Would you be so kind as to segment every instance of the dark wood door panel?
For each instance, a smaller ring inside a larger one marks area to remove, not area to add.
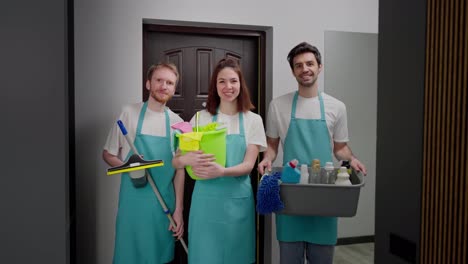
[[[180,74],[180,80],[176,90],[176,94],[168,104],[175,112],[179,113],[184,120],[189,120],[196,111],[203,109],[203,104],[206,100],[210,77],[214,67],[219,60],[227,57],[234,58],[238,60],[245,75],[247,86],[248,86],[254,103],[257,102],[258,86],[258,52],[257,41],[252,37],[230,37],[224,36],[196,35],[192,34],[186,35],[174,33],[156,32],[146,35],[145,48],[144,68],[148,68],[152,64],[161,61],[171,61],[178,67]],[[147,95],[144,96],[146,101]]]

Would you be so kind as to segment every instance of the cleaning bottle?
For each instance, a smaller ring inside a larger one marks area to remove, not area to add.
[[[347,168],[345,167],[340,167],[339,173],[337,174],[337,178],[335,182],[336,185],[352,185],[352,184],[349,178],[350,176],[348,173]]]
[[[320,183],[320,162],[318,159],[314,159],[311,166],[312,168],[312,173],[310,178],[309,179],[309,183]]]
[[[281,181],[284,183],[299,183],[300,181],[300,174],[301,174],[298,168],[297,167],[298,161],[296,160],[291,160],[290,162],[286,163],[283,167],[281,178]]]
[[[326,164],[324,168],[325,170],[324,178],[322,182],[323,183],[327,184],[331,184],[334,183],[334,179],[332,179],[334,167],[333,162],[326,162]]]
[[[311,163],[311,167],[313,167],[313,166],[318,164],[320,167],[320,160],[318,159],[313,159]]]
[[[346,167],[347,169],[348,174],[351,174],[351,168],[350,161],[346,160],[343,160],[341,165],[342,167]]]
[[[309,183],[309,175],[308,168],[307,164],[303,164],[301,165],[300,174],[300,182],[301,184],[305,184]]]

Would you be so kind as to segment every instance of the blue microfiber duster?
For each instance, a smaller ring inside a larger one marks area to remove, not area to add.
[[[257,200],[256,209],[259,214],[267,214],[278,211],[282,210],[284,207],[284,205],[280,198],[280,194],[281,172],[276,172],[271,175],[266,175],[262,176],[257,192]]]

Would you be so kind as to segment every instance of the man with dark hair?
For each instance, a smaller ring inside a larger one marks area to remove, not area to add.
[[[348,138],[346,107],[342,102],[331,96],[318,91],[318,77],[323,67],[320,53],[317,48],[303,41],[293,48],[289,53],[287,58],[294,76],[298,84],[298,90],[276,98],[270,104],[267,119],[267,149],[263,156],[263,160],[258,164],[258,170],[262,175],[266,169],[271,170],[272,163],[277,157],[280,141],[284,151],[282,164],[294,159],[299,160],[300,164],[309,164],[314,159],[319,159],[322,164],[333,160],[333,153],[338,160],[348,160],[354,169],[366,174],[366,167],[355,157],[347,144]],[[337,240],[337,217],[332,217],[280,215],[276,214],[276,231],[280,246],[280,264],[304,264],[304,251],[310,264],[332,264],[333,260],[334,246]]]

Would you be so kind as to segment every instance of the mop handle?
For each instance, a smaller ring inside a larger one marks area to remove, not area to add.
[[[169,210],[166,205],[166,204],[163,199],[148,170],[146,168],[145,170],[145,174],[162,208],[169,220],[171,225],[176,229],[176,225]],[[137,150],[133,143],[130,139],[128,135],[128,133],[122,121],[118,119],[117,123],[119,127],[127,142],[131,148],[134,153],[135,154],[140,155]],[[187,254],[188,254],[188,249],[186,244],[183,238],[180,238],[180,241],[183,247]]]
[[[135,154],[139,155],[139,154],[133,143],[130,139],[127,131],[122,121],[120,120],[118,120],[117,123],[119,127],[127,142],[131,148],[134,153]]]

